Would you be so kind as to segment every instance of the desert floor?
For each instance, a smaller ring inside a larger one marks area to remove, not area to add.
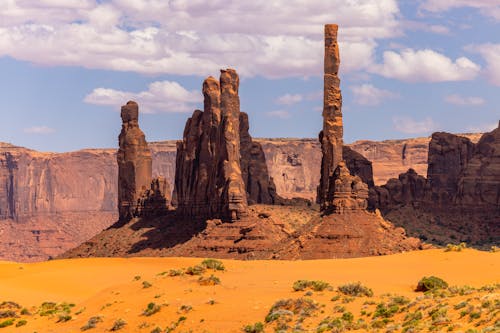
[[[199,265],[204,258],[103,258],[58,260],[31,264],[0,262],[0,304],[0,324],[7,322],[0,332],[79,332],[90,326],[89,332],[108,332],[115,326],[121,332],[218,332],[243,332],[243,326],[263,322],[265,332],[274,332],[278,327],[290,332],[316,332],[337,330],[416,332],[431,330],[461,332],[500,331],[500,253],[484,252],[469,249],[459,252],[445,252],[442,248],[387,256],[350,259],[295,261],[246,261],[222,260],[226,270],[221,271],[208,269],[200,275],[186,275],[186,267]],[[425,294],[413,291],[421,278],[431,275],[437,276],[448,282],[450,286],[462,286]],[[337,291],[338,286],[357,281],[373,290],[374,297],[352,297]],[[308,290],[294,291],[292,285],[299,279],[326,281],[331,287],[320,291]],[[209,278],[212,274],[221,280],[217,285],[204,285],[199,282],[200,277]],[[287,299],[274,309],[276,316],[266,318],[276,301]],[[151,312],[158,311],[148,316],[144,313],[150,302]],[[421,312],[421,319],[412,315]],[[391,311],[377,311],[385,307]]]

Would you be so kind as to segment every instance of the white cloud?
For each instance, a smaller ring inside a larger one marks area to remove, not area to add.
[[[196,91],[189,91],[176,82],[168,81],[158,81],[150,84],[147,91],[137,93],[103,88],[96,88],[84,98],[85,102],[90,104],[105,105],[109,105],[115,107],[118,111],[120,106],[124,104],[129,100],[135,100],[139,105],[143,113],[170,112],[191,112],[195,108],[196,104],[201,103],[202,99],[201,93]]]
[[[332,0],[291,1],[287,0],[222,1],[180,0],[163,1],[159,0],[113,0],[103,3],[92,0],[77,0],[73,1],[53,0],[34,1],[22,0],[2,0],[0,4],[0,56],[7,56],[43,65],[65,65],[153,74],[207,75],[225,67],[234,67],[244,76],[260,75],[268,78],[316,76],[322,74],[323,23],[334,22],[340,24],[339,41],[341,45],[342,72],[363,70],[369,67],[373,61],[377,40],[401,35],[399,23],[400,12],[396,0],[364,0],[354,1]]]
[[[271,117],[275,117],[283,119],[291,118],[289,117],[291,116],[290,112],[283,110],[277,110],[273,111],[267,112],[267,116]]]
[[[38,134],[42,135],[51,134],[55,132],[55,129],[45,126],[31,126],[33,127],[25,128],[23,129],[24,133],[33,134]]]
[[[387,90],[377,88],[370,84],[363,84],[358,86],[352,86],[351,89],[353,93],[354,97],[354,102],[361,105],[374,106],[378,105],[388,99],[393,99],[398,97],[398,94],[392,92]]]
[[[431,12],[440,12],[447,11],[454,8],[466,7],[479,9],[482,14],[493,18],[496,20],[500,20],[500,0],[476,0],[472,1],[468,0],[425,0],[419,8]]]
[[[458,58],[454,61],[444,55],[429,49],[420,50],[406,49],[399,53],[392,51],[386,51],[383,55],[383,63],[373,67],[372,71],[385,77],[397,79],[409,82],[434,82],[472,80],[480,71],[480,66],[465,57]]]
[[[408,116],[393,116],[393,124],[395,129],[400,132],[408,134],[426,134],[436,130],[437,124],[429,117],[426,118],[420,121],[415,120]]]
[[[460,106],[475,106],[482,105],[486,102],[485,101],[484,99],[480,97],[466,96],[461,96],[457,94],[453,94],[451,95],[445,96],[444,100],[448,103]]]
[[[300,94],[284,94],[286,95],[279,96],[275,101],[276,104],[283,105],[291,105],[296,104],[302,101],[303,100],[303,96]]]
[[[488,78],[490,82],[500,87],[500,44],[486,43],[488,44],[471,45],[466,47],[467,51],[478,53],[483,57],[487,64],[484,73]]]

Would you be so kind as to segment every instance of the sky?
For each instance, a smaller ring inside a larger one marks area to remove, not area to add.
[[[120,107],[130,100],[138,101],[140,109],[140,125],[148,141],[181,139],[185,123],[195,109],[202,108],[202,82],[209,74],[217,78],[221,68],[235,68],[240,76],[241,110],[249,113],[251,134],[255,137],[317,137],[322,125],[323,54],[324,50],[323,25],[329,23],[338,23],[341,64],[340,77],[343,97],[344,141],[349,142],[363,139],[378,140],[425,136],[439,130],[456,133],[488,131],[496,127],[500,118],[500,0],[239,0],[0,0],[0,141],[39,150],[60,152],[89,148],[117,148],[117,138],[121,128]]]

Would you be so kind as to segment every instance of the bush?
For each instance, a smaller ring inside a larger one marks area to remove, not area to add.
[[[244,332],[247,333],[260,333],[264,332],[264,324],[260,322],[258,322],[253,325],[246,325],[243,329]]]
[[[415,291],[419,292],[423,292],[440,289],[445,289],[448,287],[448,283],[446,282],[442,279],[438,277],[432,276],[428,276],[430,277],[424,277],[419,281]]]
[[[66,322],[72,319],[72,316],[68,314],[60,314],[58,317],[57,323],[58,322]]]
[[[143,281],[142,286],[143,284],[143,288],[149,288],[153,285],[151,283],[147,281]]]
[[[170,277],[176,276],[180,276],[184,274],[183,270],[181,269],[170,269],[168,273],[168,276],[172,276]]]
[[[14,326],[19,327],[23,326],[27,324],[27,321],[23,319],[21,320],[19,320],[16,324],[16,325]]]
[[[111,329],[111,331],[117,331],[121,329],[127,324],[125,320],[121,319],[117,319],[114,323]]]
[[[194,265],[196,266],[191,266],[186,269],[185,274],[192,275],[200,275],[205,272],[206,268],[204,266],[198,265]]]
[[[357,283],[351,283],[339,286],[338,291],[346,295],[360,297],[364,296],[371,297],[373,296],[373,292],[371,289],[364,286],[359,282],[355,282]]]
[[[212,259],[206,259],[202,261],[201,265],[207,269],[210,269],[224,271],[225,269],[224,265],[220,260]]]
[[[6,320],[2,322],[0,322],[0,328],[2,328],[13,325],[14,321],[14,319],[9,319],[7,320]]]
[[[198,283],[201,285],[206,286],[211,286],[220,284],[220,279],[217,277],[213,275],[209,276],[211,277],[201,277],[198,279]]]
[[[313,300],[306,298],[300,298],[296,299],[292,299],[280,300],[275,303],[271,308],[268,313],[265,320],[267,322],[271,322],[277,319],[281,316],[284,315],[288,316],[300,314],[300,315],[305,317],[310,316],[313,311],[318,309],[317,304]]]
[[[309,288],[315,291],[322,291],[330,287],[330,285],[326,282],[319,280],[298,280],[296,281],[295,281],[292,287],[295,291],[304,291],[304,290]]]
[[[150,316],[160,311],[161,307],[153,302],[150,302],[147,306],[147,308],[143,311],[142,315],[146,316]]]
[[[86,324],[80,328],[82,330],[80,331],[84,331],[95,328],[97,324],[98,323],[102,322],[102,318],[99,316],[93,316],[95,317],[91,317],[88,321],[87,324]]]
[[[459,252],[466,248],[467,247],[466,243],[463,242],[457,245],[453,244],[447,244],[445,251],[446,252]]]

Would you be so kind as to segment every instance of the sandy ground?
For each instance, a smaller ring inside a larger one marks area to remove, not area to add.
[[[73,303],[71,319],[65,322],[58,322],[57,316],[28,315],[17,319],[12,326],[0,328],[0,332],[80,332],[91,316],[101,316],[103,321],[87,332],[108,332],[118,318],[124,319],[127,323],[120,332],[151,332],[157,325],[163,329],[183,317],[175,332],[241,332],[244,325],[257,322],[263,322],[271,306],[279,299],[301,297],[304,293],[294,292],[292,288],[293,282],[300,279],[323,280],[335,287],[342,284],[359,281],[372,289],[376,296],[388,293],[401,295],[414,299],[419,295],[414,289],[419,279],[424,276],[433,275],[441,277],[451,285],[467,285],[478,287],[490,284],[500,283],[500,253],[482,252],[468,249],[461,252],[444,252],[441,248],[387,256],[350,259],[297,261],[245,261],[223,260],[225,271],[207,271],[204,276],[216,275],[220,280],[220,285],[203,286],[198,283],[198,276],[185,275],[173,277],[159,273],[195,265],[202,261],[198,258],[102,258],[59,260],[28,264],[0,262],[0,301],[13,301],[35,313],[42,302]],[[332,292],[315,293],[316,301],[325,303],[331,309]],[[162,310],[150,316],[143,316],[143,311],[151,301],[160,306]],[[28,321],[26,325],[17,328],[14,324],[22,318]],[[144,288],[143,281],[149,282],[151,287]]]

